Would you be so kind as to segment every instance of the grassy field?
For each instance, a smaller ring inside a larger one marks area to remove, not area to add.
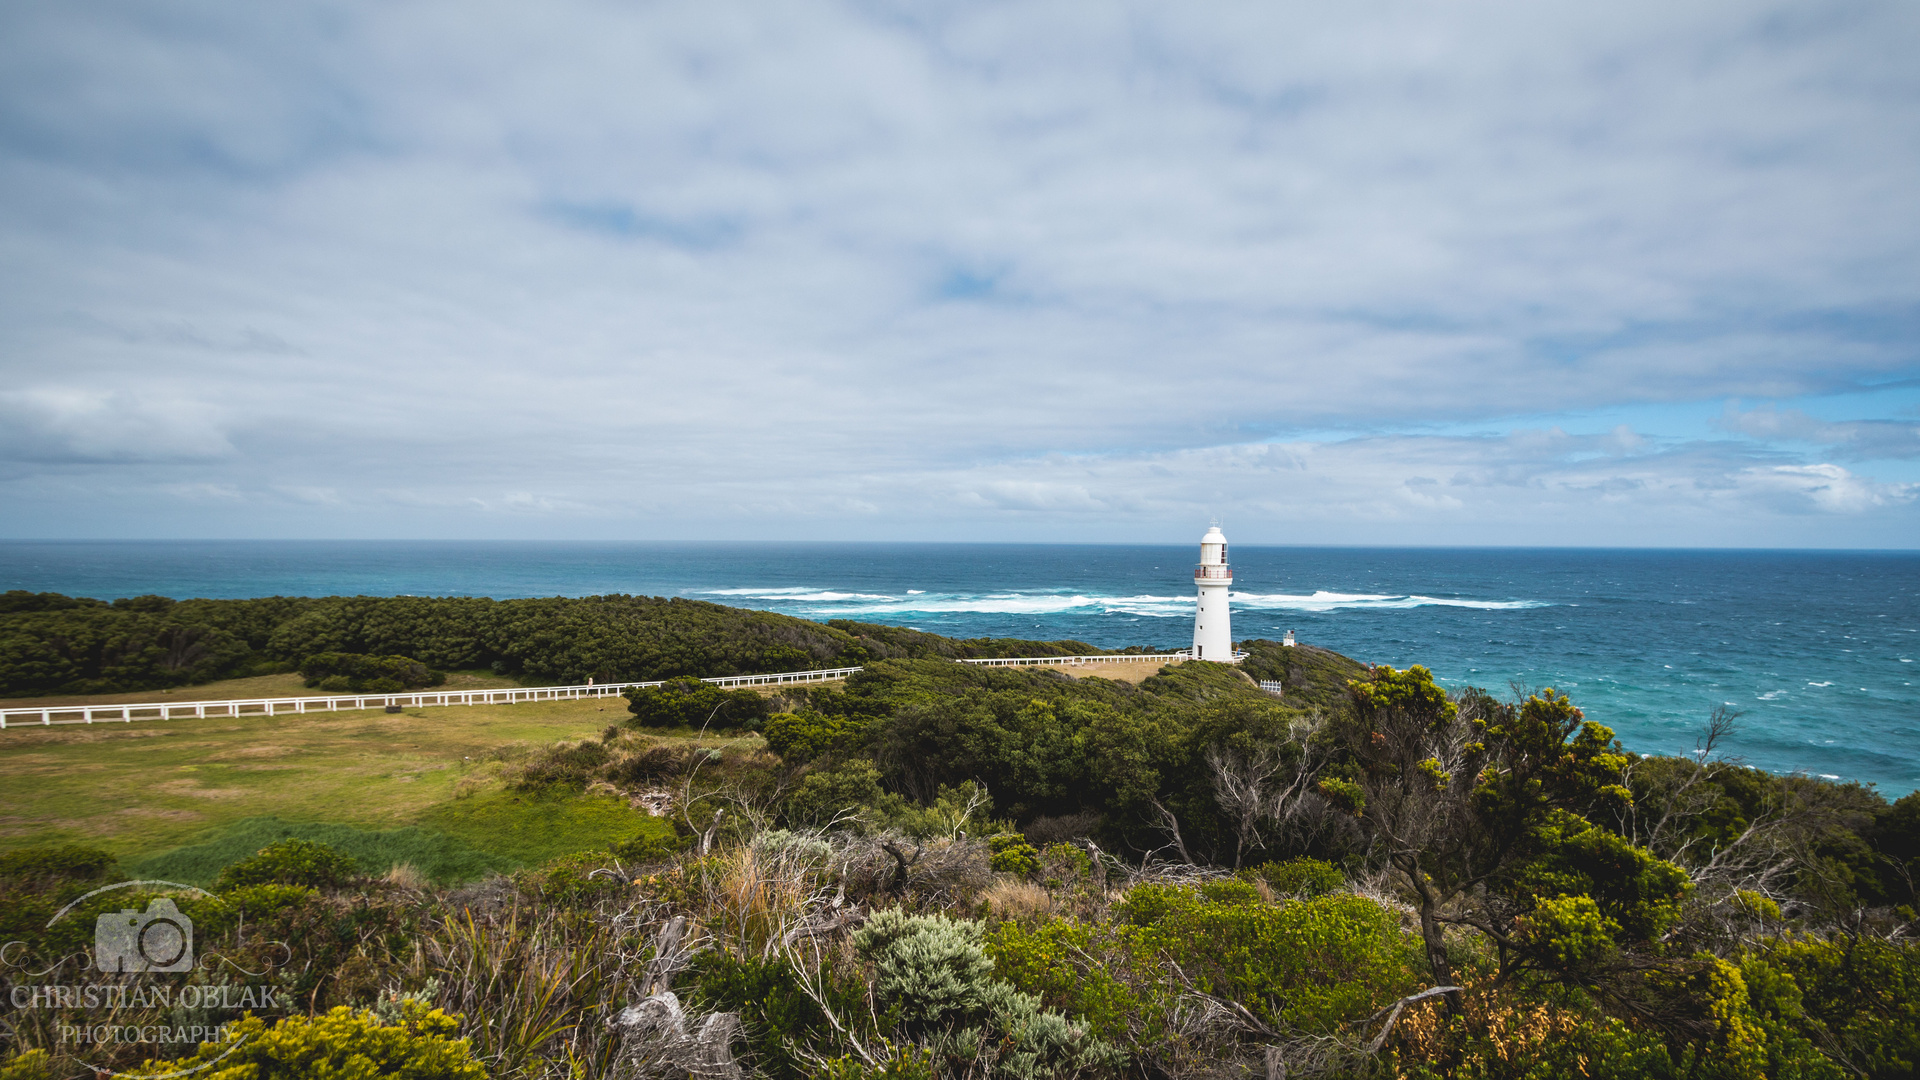
[[[112,851],[127,868],[170,879],[206,883],[224,865],[283,835],[319,839],[349,850],[375,871],[386,861],[408,862],[436,877],[461,878],[521,866],[671,827],[611,796],[536,797],[506,790],[499,778],[503,759],[554,741],[593,738],[627,716],[622,700],[603,699],[380,711],[13,728],[0,733],[0,850],[50,843],[83,843]],[[279,675],[185,688],[168,695],[184,700],[290,695],[302,691],[297,675]],[[1160,669],[1155,664],[1117,663],[1050,670],[1137,682]],[[462,674],[453,679],[479,687],[483,677]]]
[[[1106,663],[1090,662],[1081,665],[1041,667],[1037,669],[1058,671],[1076,678],[1103,678],[1115,681],[1138,683],[1156,674],[1166,665],[1140,662],[1112,662]]]
[[[414,709],[395,715],[379,711],[12,729],[0,734],[0,850],[60,841],[97,845],[133,864],[183,846],[221,843],[225,831],[257,829],[262,818],[296,826],[323,823],[385,833],[414,828],[480,852],[494,865],[527,864],[668,826],[612,797],[541,799],[509,793],[498,780],[500,754],[564,739],[597,738],[607,725],[625,720],[624,703],[616,699]]]

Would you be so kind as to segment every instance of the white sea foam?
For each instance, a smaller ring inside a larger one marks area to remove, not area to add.
[[[1784,690],[1774,690],[1758,695],[1758,700],[1767,701],[1776,700],[1788,692]]]
[[[1232,596],[1234,602],[1253,609],[1285,609],[1317,612],[1344,609],[1402,609],[1429,606],[1456,607],[1483,610],[1519,610],[1550,606],[1543,602],[1527,600],[1502,601],[1436,597],[1414,594],[1360,594],[1338,593],[1321,590],[1308,595],[1284,594],[1237,593]]]
[[[794,605],[809,614],[850,615],[972,613],[984,614],[1051,615],[1073,612],[1117,614],[1162,618],[1191,618],[1195,602],[1194,596],[1146,594],[1123,596],[1010,591],[990,594],[930,593],[923,590],[907,590],[904,596],[811,588],[707,589],[705,595],[740,600],[761,600],[777,606]],[[1501,601],[1435,597],[1413,594],[1364,594],[1321,591],[1303,595],[1276,593],[1232,593],[1231,604],[1243,610],[1289,610],[1309,612],[1348,610],[1390,610],[1434,606],[1489,610],[1516,610],[1549,606],[1539,601]]]
[[[747,599],[765,600],[783,608],[790,606],[805,613],[834,615],[971,613],[1049,615],[1078,610],[1096,611],[1105,608],[1106,598],[1038,593],[1003,593],[980,595],[921,593],[904,597],[823,590],[731,590],[726,595]]]
[[[1030,615],[1053,615],[1081,609],[1094,610],[1105,608],[1104,600],[1081,595],[1022,594],[1009,593],[984,596],[928,594],[905,600],[886,598],[886,603],[853,603],[832,605],[832,612],[838,614],[947,613],[976,613]]]
[[[805,603],[886,602],[897,603],[898,598],[885,594],[874,594],[798,588],[757,590],[745,589],[715,590],[706,590],[706,595],[720,595],[750,599],[772,600]]]
[[[1808,682],[1807,685],[1811,687],[1829,687],[1834,684],[1830,681],[1824,681],[1822,682]]]

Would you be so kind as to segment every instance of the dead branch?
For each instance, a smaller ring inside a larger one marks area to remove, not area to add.
[[[1438,986],[1401,998],[1390,1006],[1378,1011],[1361,1024],[1362,1030],[1385,1014],[1386,1020],[1380,1031],[1364,1048],[1366,1054],[1376,1054],[1384,1045],[1397,1021],[1407,1006],[1433,997],[1462,992],[1463,986]]]

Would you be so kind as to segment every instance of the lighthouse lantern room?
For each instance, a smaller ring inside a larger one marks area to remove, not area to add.
[[[1232,582],[1232,574],[1227,558],[1226,539],[1218,525],[1213,525],[1201,540],[1201,556],[1194,573],[1198,596],[1192,654],[1194,659],[1231,663],[1233,659],[1229,604],[1229,593]]]

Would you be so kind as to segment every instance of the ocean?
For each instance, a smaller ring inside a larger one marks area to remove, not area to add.
[[[1277,638],[1291,628],[1301,640],[1374,663],[1427,665],[1445,684],[1560,689],[1639,753],[1688,753],[1714,707],[1725,705],[1744,713],[1728,752],[1757,767],[1873,783],[1890,798],[1920,788],[1920,695],[1914,685],[1920,652],[1920,553],[1874,552],[1234,547],[1234,636]],[[948,635],[1079,639],[1104,647],[1189,645],[1196,546],[933,544],[131,541],[127,542],[0,542],[0,587],[110,598],[153,593],[181,598],[351,594],[515,597],[623,593],[686,597],[819,619],[843,618],[908,626]]]

